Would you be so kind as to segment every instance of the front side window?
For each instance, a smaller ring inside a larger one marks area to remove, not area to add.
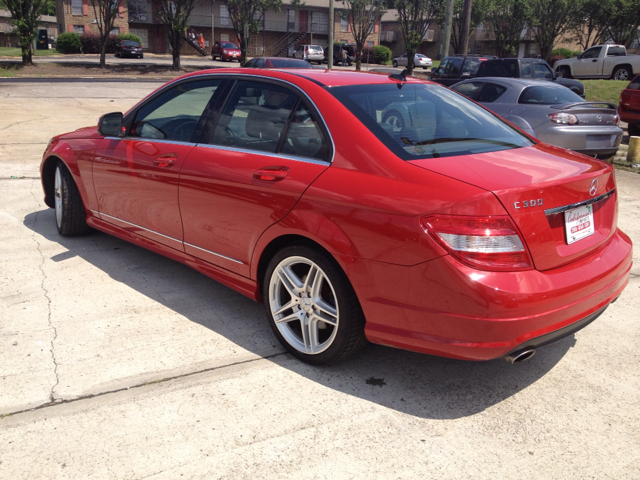
[[[572,91],[564,87],[551,85],[549,86],[533,86],[525,88],[521,94],[518,103],[525,104],[539,104],[550,105],[583,102],[585,101]]]
[[[317,119],[301,98],[295,93],[283,87],[266,83],[250,81],[238,81],[227,101],[213,133],[210,143],[215,145],[311,158],[328,161],[330,152],[329,145]]]
[[[460,68],[462,64],[462,58],[450,58],[449,61],[446,66],[445,69],[444,73],[449,75],[456,76],[460,74]]]
[[[201,116],[221,81],[210,79],[208,80],[200,80],[182,84],[169,89],[153,99],[139,109],[136,113],[130,132],[130,136],[159,140],[168,140],[184,142],[190,142]]]
[[[587,59],[598,58],[602,47],[598,46],[599,47],[593,47],[587,50],[582,54],[581,58]]]
[[[442,86],[423,84],[404,84],[400,90],[396,84],[333,87],[330,91],[347,108],[379,139],[402,160],[445,157],[498,151],[529,146],[533,144],[529,139],[494,115],[465,98]]]

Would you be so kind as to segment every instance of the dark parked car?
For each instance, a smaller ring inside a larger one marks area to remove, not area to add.
[[[628,123],[628,132],[630,136],[640,136],[640,75],[637,75],[621,93],[619,101],[618,112],[622,121]]]
[[[532,356],[538,348],[571,334],[595,320],[626,287],[632,264],[632,242],[617,226],[617,187],[612,165],[533,140],[486,109],[447,88],[412,77],[319,69],[282,70],[230,68],[199,71],[170,81],[126,112],[105,113],[95,125],[53,137],[45,149],[40,169],[46,204],[56,210],[51,219],[62,236],[80,235],[96,229],[174,259],[265,305],[266,317],[276,337],[293,356],[312,364],[335,363],[358,351],[368,342],[465,360],[505,358],[516,363]],[[77,284],[78,302],[86,296],[82,284]],[[609,322],[599,326],[606,335]],[[231,321],[243,321],[239,313]]]
[[[475,77],[490,77],[523,78],[552,81],[568,88],[578,95],[584,98],[585,94],[585,88],[583,83],[577,80],[558,77],[546,61],[541,59],[525,58],[508,58],[504,59],[489,59],[481,63]]]
[[[255,57],[244,63],[241,67],[248,68],[305,68],[303,69],[313,68],[312,64],[308,61],[299,59],[282,57]]]
[[[215,42],[212,48],[211,55],[214,61],[218,56],[221,61],[227,61],[240,60],[241,56],[241,50],[238,46],[233,43],[229,42]]]
[[[342,51],[343,49],[347,51],[347,65],[350,66],[355,62],[355,44],[334,44],[333,53],[333,65],[342,65]],[[324,62],[322,63],[327,63],[328,54],[329,50],[328,46],[324,48]]]
[[[116,56],[121,58],[126,57],[132,57],[143,58],[143,47],[136,41],[129,40],[125,40],[117,45],[116,50]]]
[[[565,148],[602,159],[608,159],[615,155],[621,142],[623,131],[618,127],[619,121],[615,105],[604,102],[587,102],[573,92],[558,84],[538,80],[491,77],[477,78],[458,83],[450,88],[482,104],[511,122],[529,134],[547,143]]]
[[[477,71],[481,63],[489,58],[496,58],[498,57],[476,56],[454,56],[450,57],[446,57],[442,62],[439,67],[433,67],[429,76],[429,80],[442,84],[446,86],[450,86],[462,80],[475,77]]]

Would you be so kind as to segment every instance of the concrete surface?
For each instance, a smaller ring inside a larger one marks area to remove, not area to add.
[[[0,414],[0,479],[71,478],[394,478],[483,479],[546,478],[640,479],[640,313],[640,176],[618,170],[620,226],[636,241],[636,255],[630,284],[619,299],[595,322],[573,336],[540,350],[530,361],[514,366],[500,360],[483,363],[463,362],[371,346],[354,358],[332,368],[309,367],[287,355],[272,336],[261,306],[182,265],[102,233],[71,239],[57,235],[53,211],[44,205],[37,171],[42,152],[50,136],[93,123],[101,113],[127,109],[159,83],[0,83]]]

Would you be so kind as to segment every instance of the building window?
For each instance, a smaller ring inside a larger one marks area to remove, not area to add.
[[[82,15],[83,13],[83,5],[82,0],[72,0],[72,14],[75,15]]]
[[[73,25],[73,31],[74,33],[83,34],[84,32],[84,25]]]
[[[366,46],[370,48],[374,46],[374,42],[372,41],[367,41],[366,44],[367,42]]]
[[[220,40],[221,42],[225,42],[229,41],[229,34],[225,33],[222,33],[220,36]]]
[[[328,14],[323,12],[315,12],[315,11],[311,13],[311,31],[315,33],[324,33],[328,32]]]
[[[348,19],[341,18],[340,23],[340,31],[343,32],[347,32],[349,31],[348,26]]]
[[[229,13],[228,9],[226,5],[221,5],[220,8],[220,24],[224,26],[226,26],[230,25],[230,20]]]

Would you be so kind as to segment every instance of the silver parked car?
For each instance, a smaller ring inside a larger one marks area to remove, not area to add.
[[[305,44],[299,46],[294,52],[294,58],[306,60],[309,62],[315,62],[319,64],[322,64],[324,60],[324,51],[322,47],[318,45],[309,45]]]
[[[424,70],[432,66],[432,59],[424,55],[416,53],[414,56],[414,64],[415,68],[422,67]],[[395,57],[392,62],[393,67],[403,66],[407,66],[407,55],[406,53],[398,57]]]
[[[450,88],[478,102],[517,126],[527,133],[547,143],[565,148],[602,159],[609,159],[614,156],[618,149],[624,132],[618,127],[619,119],[616,105],[605,102],[588,102],[564,86],[550,83],[546,81],[509,78],[488,77],[476,78],[456,83]]]

